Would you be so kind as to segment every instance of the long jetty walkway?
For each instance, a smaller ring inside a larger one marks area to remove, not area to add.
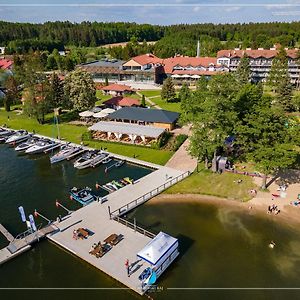
[[[30,249],[32,244],[38,241],[43,238],[48,234],[58,229],[54,226],[53,225],[49,225],[40,229],[35,232],[28,232],[28,231],[18,237],[18,236],[15,238],[0,224],[1,233],[4,234],[5,232],[5,236],[8,240],[10,242],[8,246],[0,250],[0,265],[15,257],[24,252]]]
[[[160,193],[165,189],[186,177],[189,173],[176,170],[165,167],[161,168],[142,178],[136,182],[108,195],[106,203],[94,202],[74,212],[61,222],[56,224],[59,230],[47,236],[49,239],[92,265],[125,285],[131,289],[142,295],[145,291],[141,290],[141,283],[138,277],[145,268],[149,266],[148,263],[138,260],[136,254],[156,235],[135,225],[120,217],[122,215],[126,213]],[[123,240],[109,251],[102,258],[97,258],[89,253],[91,246],[95,243],[102,242],[112,234],[123,235]],[[76,241],[73,237],[73,231],[82,227],[93,233],[86,239]],[[127,259],[135,266],[132,269],[132,273],[129,278],[124,264]]]
[[[0,231],[9,242],[12,242],[14,239],[13,235],[1,224],[0,225]]]

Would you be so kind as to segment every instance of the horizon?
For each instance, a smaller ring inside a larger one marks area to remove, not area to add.
[[[0,0],[0,5],[1,21],[39,24],[47,22],[66,21],[74,23],[80,23],[85,21],[96,22],[125,22],[141,24],[161,25],[196,24],[222,24],[288,22],[288,23],[300,21],[300,0],[254,0],[250,3],[245,3],[241,0],[212,0],[208,1],[202,0],[166,0],[162,3],[152,3],[146,0],[126,4],[126,0],[89,0],[89,3],[83,0],[53,0],[51,4],[48,0],[9,0]]]

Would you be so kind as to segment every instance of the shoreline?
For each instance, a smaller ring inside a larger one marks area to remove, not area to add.
[[[148,201],[146,205],[169,204],[183,204],[187,203],[192,204],[199,204],[212,205],[219,208],[224,207],[234,209],[234,210],[249,214],[254,216],[266,218],[273,221],[282,223],[284,225],[291,226],[300,225],[300,208],[296,207],[288,206],[280,207],[280,213],[276,215],[267,213],[268,209],[268,205],[263,202],[261,203],[257,203],[256,198],[246,202],[241,202],[224,198],[213,196],[197,194],[161,194]],[[278,205],[278,201],[273,203]]]

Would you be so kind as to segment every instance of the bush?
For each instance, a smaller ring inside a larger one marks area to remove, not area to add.
[[[173,144],[173,149],[171,150],[176,151],[180,148],[180,147],[185,141],[188,137],[186,134],[181,134],[177,136],[176,135],[174,146]]]
[[[83,142],[84,141],[91,141],[92,139],[92,132],[90,131],[86,131],[88,132],[83,133],[81,138]]]

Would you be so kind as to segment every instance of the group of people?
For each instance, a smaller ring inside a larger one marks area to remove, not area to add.
[[[273,204],[274,205],[268,206],[268,214],[270,214],[274,212],[275,216],[276,215],[280,213],[280,210],[279,210],[277,205]]]

